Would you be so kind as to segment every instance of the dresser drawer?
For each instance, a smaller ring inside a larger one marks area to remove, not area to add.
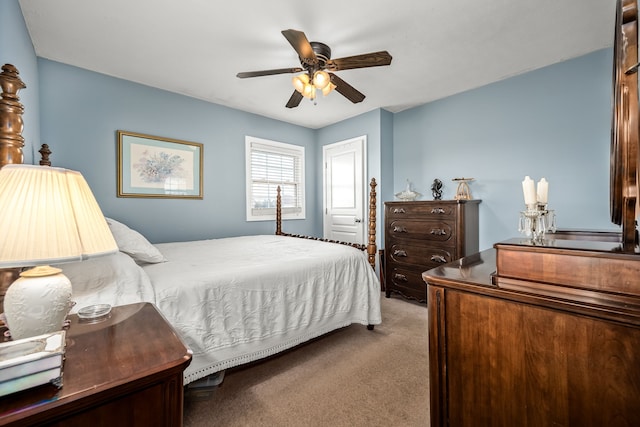
[[[421,302],[425,302],[427,297],[426,292],[427,289],[426,284],[422,278],[422,269],[398,268],[393,268],[387,278],[387,284],[386,289],[387,293],[392,292],[400,293],[402,296],[415,299]]]
[[[393,239],[412,239],[424,241],[430,241],[445,242],[454,240],[455,232],[455,227],[453,222],[447,221],[427,220],[407,219],[392,220],[388,225],[387,231],[390,241]]]
[[[454,247],[446,248],[448,247],[422,245],[420,246],[407,244],[403,242],[399,242],[391,245],[391,247],[387,249],[389,258],[387,265],[394,262],[404,264],[411,264],[423,268],[424,271],[452,261],[456,259]]]
[[[409,202],[395,205],[389,202],[386,206],[387,209],[386,214],[387,218],[407,218],[411,217],[430,218],[454,218],[457,207],[457,204],[445,203],[430,203],[426,204],[419,202]]]

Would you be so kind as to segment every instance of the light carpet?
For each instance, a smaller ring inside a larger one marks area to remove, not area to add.
[[[395,297],[387,298],[381,295],[382,323],[369,332],[364,325],[352,325],[260,362],[227,371],[223,383],[207,398],[185,397],[184,427],[215,426],[330,426],[334,427],[347,426],[429,426],[429,419],[427,307]]]

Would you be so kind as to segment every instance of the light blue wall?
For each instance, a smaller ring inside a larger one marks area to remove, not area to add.
[[[549,205],[556,210],[559,228],[616,229],[609,219],[609,158],[610,142],[612,50],[607,49],[434,102],[396,114],[394,118],[394,155],[393,166],[395,191],[402,191],[408,178],[413,182],[416,190],[424,195],[423,199],[432,200],[430,185],[436,177],[445,183],[443,198],[454,198],[457,185],[450,180],[457,177],[474,177],[471,187],[474,198],[483,199],[480,208],[480,249],[490,248],[495,242],[518,236],[517,226],[518,214],[524,204],[521,182],[526,174],[537,181],[544,176],[549,182]]]
[[[394,143],[393,139],[394,125],[394,115],[386,110],[381,110],[381,133],[380,156],[380,171],[378,195],[378,200],[392,200],[394,192],[393,193],[394,186],[393,181],[394,177],[393,173],[394,161],[393,153]]]
[[[28,86],[17,93],[25,110],[23,115],[24,127],[22,135],[25,139],[24,154],[24,163],[32,163],[34,158],[39,160],[40,156],[37,151],[40,147],[39,98],[38,72],[36,55],[22,15],[18,0],[1,0],[0,5],[0,66],[8,63],[13,65],[19,70],[19,77]]]
[[[305,146],[306,159],[305,181],[310,189],[316,188],[317,170],[313,130],[262,117],[47,60],[38,59],[40,74],[42,140],[51,146],[53,164],[82,172],[106,215],[122,221],[139,231],[153,242],[177,241],[248,234],[272,234],[275,230],[274,222],[245,222],[245,135]],[[204,200],[116,198],[116,130],[123,130],[195,142],[204,144]],[[318,221],[317,199],[309,196],[306,208],[307,220],[285,221],[283,227],[287,232],[311,234]]]
[[[322,160],[322,147],[326,145],[365,135],[367,139],[367,171],[368,179],[375,178],[378,184],[376,191],[378,195],[376,217],[381,225],[382,211],[381,194],[389,193],[392,186],[392,156],[387,155],[392,152],[392,143],[393,115],[387,111],[377,109],[353,118],[317,130],[317,139],[318,145],[317,152],[318,160]],[[319,176],[317,191],[317,204],[322,207],[322,180]],[[380,224],[377,228],[376,238],[378,246],[383,247],[382,228]],[[322,225],[320,221],[317,235],[322,235]]]
[[[51,145],[53,164],[83,171],[106,214],[125,221],[155,242],[273,232],[273,223],[247,223],[244,219],[244,135],[249,135],[306,146],[308,192],[306,221],[285,221],[286,231],[317,235],[322,234],[322,192],[321,171],[322,145],[367,134],[369,154],[369,175],[378,177],[378,206],[403,189],[408,178],[427,200],[431,198],[430,187],[434,177],[445,182],[445,198],[453,198],[456,186],[450,179],[462,176],[476,178],[471,187],[474,196],[483,200],[480,213],[480,248],[485,249],[497,242],[517,235],[517,218],[523,204],[520,182],[526,174],[537,180],[544,176],[550,183],[550,206],[556,209],[560,227],[600,229],[616,229],[609,219],[609,153],[612,50],[607,49],[398,113],[376,110],[315,131],[45,60],[36,58],[17,0],[0,0],[0,62],[15,64],[28,87],[19,93],[25,108],[25,162],[30,163],[40,156],[35,152],[43,142]],[[204,200],[171,200],[123,199],[116,198],[116,130],[119,129],[199,142],[205,144]]]

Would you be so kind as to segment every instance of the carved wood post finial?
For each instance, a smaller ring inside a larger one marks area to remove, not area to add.
[[[51,150],[49,148],[48,144],[42,144],[41,149],[40,148],[39,152],[41,155],[41,159],[39,163],[40,165],[45,166],[51,166],[51,163],[49,159],[49,155],[51,154]]]
[[[19,164],[23,163],[23,154],[24,140],[22,133],[24,126],[22,116],[24,109],[23,105],[19,101],[17,93],[20,89],[26,88],[26,86],[19,77],[19,72],[12,64],[6,64],[1,67],[0,81],[0,167],[12,163]]]

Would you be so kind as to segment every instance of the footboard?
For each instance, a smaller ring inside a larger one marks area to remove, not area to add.
[[[293,234],[282,232],[282,221],[281,190],[279,185],[277,188],[276,215],[276,235],[280,235],[292,237],[316,240],[346,245],[362,250],[367,252],[370,265],[375,271],[376,255],[377,248],[376,241],[376,207],[377,201],[376,188],[377,184],[375,178],[372,178],[370,182],[369,203],[368,241],[367,245],[326,239],[317,237]]]

